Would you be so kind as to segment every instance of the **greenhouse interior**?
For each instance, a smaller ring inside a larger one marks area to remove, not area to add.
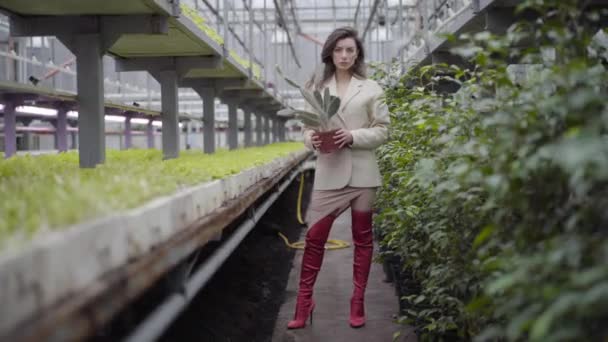
[[[608,341],[608,167],[608,0],[0,0],[0,341]]]

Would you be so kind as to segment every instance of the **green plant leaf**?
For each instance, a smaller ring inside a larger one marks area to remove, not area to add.
[[[289,84],[292,86],[301,90],[303,88],[297,84],[297,83],[286,76],[283,73],[281,69],[277,63],[275,67],[277,71],[277,72],[279,75],[281,77]]]
[[[473,242],[473,248],[477,248],[489,239],[493,232],[494,232],[495,228],[493,225],[487,225],[478,234]]]
[[[325,112],[325,108],[323,98],[320,92],[321,91],[315,90],[313,93],[316,100],[319,105],[320,108],[322,109],[321,112]]]
[[[311,105],[314,110],[318,112],[320,117],[322,117],[321,116],[323,112],[322,103],[319,103],[313,94],[313,93],[305,89],[301,88],[300,91],[306,101]]]
[[[291,108],[284,108],[280,110],[277,113],[278,116],[291,116],[296,114],[296,110],[295,110]]]

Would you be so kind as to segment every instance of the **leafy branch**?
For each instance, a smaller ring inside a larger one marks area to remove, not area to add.
[[[309,111],[302,109],[297,109],[289,105],[282,109],[277,114],[281,116],[293,116],[302,121],[305,125],[318,130],[324,131],[328,129],[330,120],[337,112],[340,106],[340,98],[330,94],[329,88],[325,88],[323,95],[317,90],[311,91],[299,85],[294,81],[285,75],[277,64],[276,69],[279,75],[290,85],[298,89],[306,102],[310,105],[313,111]]]

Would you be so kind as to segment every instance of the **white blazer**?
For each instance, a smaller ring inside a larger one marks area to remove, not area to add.
[[[387,140],[390,121],[388,110],[383,98],[383,90],[375,81],[367,79],[360,79],[353,75],[338,111],[330,120],[330,129],[342,128],[350,131],[353,137],[352,145],[331,153],[317,153],[314,189],[319,190],[330,190],[341,189],[347,186],[356,187],[377,187],[381,185],[381,178],[377,161],[374,150]],[[314,151],[311,141],[311,137],[314,131],[306,126],[303,131],[305,146]],[[326,85],[332,95],[337,96],[335,75]]]

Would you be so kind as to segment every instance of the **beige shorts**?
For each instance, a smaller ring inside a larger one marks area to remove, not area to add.
[[[309,227],[313,225],[321,219],[331,214],[338,216],[351,206],[353,210],[364,211],[370,211],[375,199],[377,188],[366,188],[344,187],[346,188],[334,190],[313,190],[312,197],[306,215],[306,221]]]

